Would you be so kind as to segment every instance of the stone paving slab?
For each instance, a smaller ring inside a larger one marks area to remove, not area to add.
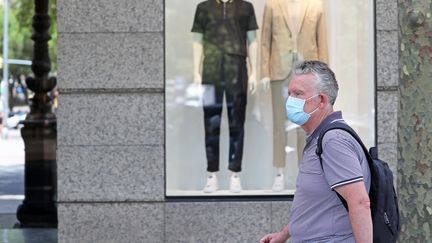
[[[12,229],[19,223],[17,218],[16,217],[16,213],[14,212],[15,213],[1,214],[0,215],[0,229]],[[0,242],[4,242],[2,241],[0,240]]]
[[[58,241],[57,233],[57,229],[0,229],[0,242],[9,243],[57,243]]]

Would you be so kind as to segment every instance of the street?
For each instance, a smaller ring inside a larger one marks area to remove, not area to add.
[[[24,144],[19,129],[10,129],[7,138],[0,138],[0,228],[11,227],[16,222],[15,215],[17,207],[22,201],[24,197]]]

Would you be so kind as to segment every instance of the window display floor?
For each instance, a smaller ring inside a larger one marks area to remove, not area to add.
[[[216,192],[210,193],[206,193],[202,191],[204,190],[168,190],[167,192],[167,196],[222,196],[256,196],[287,195],[293,195],[295,191],[296,190],[283,190],[279,192],[275,192],[270,189],[256,190],[247,190],[245,189],[238,193],[234,193],[228,190],[217,190]]]

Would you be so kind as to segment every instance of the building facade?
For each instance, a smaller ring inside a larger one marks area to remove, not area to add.
[[[288,222],[291,203],[290,199],[267,197],[181,198],[166,198],[166,191],[165,74],[166,55],[165,8],[166,0],[129,0],[125,1],[97,0],[93,1],[58,1],[58,81],[61,94],[58,113],[58,198],[59,242],[256,242],[266,233],[279,230]],[[425,0],[410,4],[406,1],[388,0],[374,0],[375,24],[376,81],[375,85],[376,109],[376,142],[383,160],[388,161],[397,177],[403,224],[402,241],[430,239],[432,210],[427,205],[431,198],[412,198],[411,188],[406,187],[415,179],[408,174],[406,169],[410,168],[415,172],[421,167],[419,178],[426,178],[422,185],[425,192],[430,190],[430,148],[423,148],[425,158],[420,158],[412,144],[427,146],[431,132],[425,124],[427,116],[427,93],[430,89],[425,76],[419,77],[419,84],[409,76],[418,66],[412,54],[404,52],[411,44],[409,31],[424,28],[423,33],[431,33],[431,20],[429,3]],[[423,113],[418,114],[417,129],[420,133],[415,133],[406,118],[419,108]],[[422,72],[430,78],[431,72],[424,63]],[[407,15],[414,9],[419,9],[416,15],[419,19]],[[422,46],[430,45],[430,34],[428,38]],[[406,70],[404,76],[399,77],[400,70]],[[400,43],[405,43],[405,49],[400,50]],[[422,229],[413,235],[414,228]],[[416,143],[416,138],[421,138],[423,142]],[[423,102],[421,107],[414,105]]]

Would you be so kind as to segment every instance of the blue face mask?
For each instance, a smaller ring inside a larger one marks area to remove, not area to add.
[[[300,126],[306,123],[310,118],[311,114],[318,110],[318,106],[313,112],[309,113],[304,112],[304,106],[307,100],[311,99],[317,96],[319,94],[312,96],[305,100],[289,96],[286,102],[286,111],[288,120]]]

